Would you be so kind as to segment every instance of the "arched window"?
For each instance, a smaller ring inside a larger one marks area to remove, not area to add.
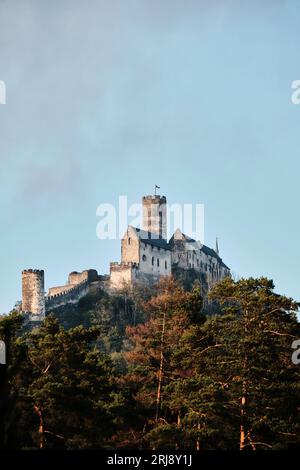
[[[131,243],[131,238],[129,236],[128,241],[129,246]]]
[[[154,266],[154,257],[152,257],[152,266]]]
[[[159,257],[157,260],[157,265],[159,268]]]
[[[143,254],[142,259],[143,261],[147,261],[145,260],[147,259],[145,254]]]
[[[167,271],[167,261],[165,261],[165,268]]]

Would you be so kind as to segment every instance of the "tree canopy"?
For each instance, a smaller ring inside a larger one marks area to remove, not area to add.
[[[7,351],[7,365],[0,368],[0,446],[4,449],[77,449],[110,448],[181,449],[199,450],[214,449],[266,450],[273,449],[295,449],[300,447],[300,368],[292,360],[292,343],[300,337],[300,326],[296,316],[298,303],[275,292],[273,282],[267,278],[234,280],[229,277],[215,285],[204,302],[201,287],[197,281],[188,287],[175,278],[163,278],[155,288],[129,291],[114,295],[103,292],[82,299],[78,306],[66,306],[49,315],[38,328],[28,329],[21,314],[15,312],[0,318],[0,339],[5,340]]]

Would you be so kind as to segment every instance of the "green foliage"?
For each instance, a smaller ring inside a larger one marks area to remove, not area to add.
[[[0,339],[6,340],[8,365],[0,369],[0,448],[39,449],[137,448],[185,450],[228,449],[254,450],[261,449],[300,449],[300,368],[291,362],[291,342],[300,337],[300,326],[295,313],[299,307],[293,300],[275,293],[273,282],[265,278],[233,280],[228,277],[212,289],[209,300],[202,304],[203,289],[198,279],[183,279],[178,272],[177,280],[165,278],[156,286],[141,286],[133,291],[125,291],[113,295],[103,291],[96,291],[82,299],[78,305],[69,305],[56,309],[39,328],[31,330],[24,326],[22,316],[15,312],[0,318]]]
[[[5,342],[6,348],[6,361],[7,365],[0,365],[0,448],[7,446],[10,440],[10,435],[13,431],[12,430],[11,424],[15,419],[17,411],[16,410],[16,393],[13,386],[16,376],[24,358],[24,349],[18,340],[18,336],[20,335],[23,320],[21,315],[14,311],[9,315],[0,317],[0,339]]]
[[[176,301],[176,289],[171,288],[172,301],[169,305],[169,320],[163,353],[164,364],[160,415],[157,421],[154,417],[154,405],[159,375],[159,340],[161,329],[160,311],[167,305],[165,297],[157,297],[150,302],[154,317],[145,324],[129,331],[133,348],[127,355],[131,372],[128,376],[135,401],[145,407],[145,420],[139,424],[145,431],[139,438],[146,446],[203,449],[270,449],[293,448],[299,445],[299,382],[299,368],[291,362],[291,341],[300,336],[299,324],[294,313],[298,306],[292,300],[274,293],[272,281],[263,278],[235,281],[226,279],[211,291],[211,299],[223,306],[222,316],[217,314],[200,322],[197,316],[187,314],[193,310],[188,307],[183,330],[178,330],[186,304],[180,296]],[[169,437],[173,433],[173,440]]]
[[[25,360],[18,368],[12,385],[12,394],[16,395],[16,408],[18,416],[17,423],[12,423],[17,430],[14,436],[14,440],[6,445],[30,448],[85,448],[102,447],[106,445],[106,438],[114,429],[116,421],[116,411],[122,403],[122,397],[117,391],[113,381],[114,374],[111,362],[94,346],[98,333],[98,329],[78,327],[67,331],[61,328],[57,320],[52,316],[48,316],[40,328],[34,330],[18,340],[26,351]]]

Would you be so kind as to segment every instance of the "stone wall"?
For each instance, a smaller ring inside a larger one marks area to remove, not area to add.
[[[51,312],[51,310],[63,305],[71,303],[75,304],[84,296],[89,292],[89,284],[87,280],[81,283],[76,285],[74,285],[71,289],[67,289],[59,293],[47,296],[45,302],[45,308],[46,312]]]
[[[139,267],[141,272],[157,276],[165,276],[171,274],[171,254],[170,250],[166,250],[160,247],[154,246],[142,241],[140,243],[140,262]]]
[[[74,285],[62,285],[64,286],[60,286],[49,288],[47,297],[48,296],[52,296],[51,297],[54,295],[64,293],[69,290],[73,289]]]
[[[138,264],[134,263],[127,263],[123,262],[121,263],[112,262],[110,265],[110,282],[109,284],[111,289],[121,289],[132,285],[135,281],[137,276],[138,268]]]
[[[51,297],[58,294],[67,293],[67,291],[71,291],[75,286],[86,282],[90,283],[99,281],[99,277],[97,271],[93,269],[89,269],[82,272],[78,272],[74,271],[69,274],[68,279],[68,284],[61,286],[57,286],[49,288],[47,297]]]
[[[44,280],[44,270],[37,270],[30,269],[22,271],[22,312],[29,313],[41,319],[42,320],[45,316],[45,303]]]
[[[32,323],[36,322],[37,324],[45,318],[45,314],[58,307],[71,303],[76,303],[90,291],[90,286],[93,285],[94,290],[100,287],[101,280],[96,270],[92,269],[86,270],[81,273],[74,272],[69,274],[69,284],[62,286],[58,286],[50,288],[47,296],[45,298],[44,285],[44,270],[34,270],[30,269],[22,271],[22,310],[26,315],[27,320]]]
[[[161,238],[167,239],[167,221],[166,200],[166,196],[143,196],[143,229],[148,232],[156,234]]]
[[[139,239],[136,234],[134,229],[132,227],[128,227],[126,233],[122,239],[121,244],[121,259],[122,263],[132,262],[134,263],[138,263],[140,262],[139,253]]]
[[[85,270],[82,272],[78,272],[74,271],[69,274],[68,279],[68,284],[70,285],[79,284],[86,281],[90,282],[94,282],[98,280],[98,274],[96,270],[94,269],[87,269],[89,270]]]
[[[172,265],[184,269],[194,269],[198,272],[204,274],[208,284],[210,286],[228,276],[230,276],[230,270],[224,265],[219,257],[206,253],[201,248],[201,244],[196,243],[187,243],[183,240],[176,240],[173,244],[171,258],[172,256]]]

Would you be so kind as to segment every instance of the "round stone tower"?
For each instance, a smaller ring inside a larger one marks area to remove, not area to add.
[[[45,316],[45,303],[44,280],[44,270],[37,270],[29,269],[22,271],[22,311],[26,313],[30,313],[34,318],[42,320]]]
[[[167,239],[167,224],[166,197],[157,195],[151,195],[149,196],[143,196],[143,229],[154,234],[158,238]]]

